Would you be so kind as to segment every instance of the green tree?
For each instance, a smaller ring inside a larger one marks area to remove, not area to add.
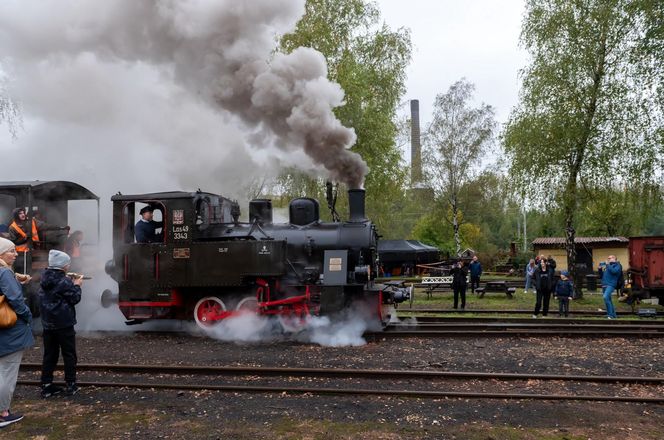
[[[445,214],[441,212],[442,208],[439,206],[436,210],[420,218],[415,225],[413,229],[413,237],[421,242],[437,247],[443,252],[452,255],[457,255],[456,246],[457,245],[453,231],[444,223],[439,220]],[[476,250],[485,246],[483,233],[481,229],[478,225],[468,222],[461,222],[459,229],[459,238],[462,245]],[[459,211],[459,218],[463,220],[463,213]]]
[[[645,10],[637,0],[528,0],[520,41],[529,52],[532,62],[522,71],[523,81],[519,104],[512,114],[504,132],[504,143],[514,183],[534,201],[544,205],[560,207],[564,220],[568,266],[575,277],[575,216],[583,190],[603,187],[649,185],[661,177],[664,149],[661,141],[662,119],[662,105],[657,100],[657,90],[662,84],[661,71],[652,67],[661,64],[656,51],[643,49],[648,30]]]
[[[341,85],[345,92],[345,105],[334,110],[336,115],[344,125],[354,128],[358,139],[352,150],[362,155],[370,169],[365,182],[367,193],[367,214],[376,223],[383,234],[397,230],[405,233],[408,229],[394,212],[405,203],[405,188],[408,175],[395,142],[398,132],[396,124],[396,109],[405,91],[406,67],[411,59],[411,45],[409,31],[402,29],[392,30],[380,21],[380,12],[376,3],[364,0],[307,0],[305,14],[298,23],[295,31],[281,38],[281,50],[289,52],[300,46],[308,46],[320,51],[328,62],[329,78]],[[286,192],[321,197],[325,182],[320,180],[311,186],[311,177],[293,177],[290,171],[281,177],[281,186]],[[342,203],[345,199],[341,190],[338,201]],[[314,194],[310,193],[313,187],[317,188]]]
[[[491,106],[483,104],[475,108],[470,105],[475,86],[463,78],[452,85],[446,93],[437,95],[434,105],[433,119],[427,129],[424,145],[423,162],[427,178],[431,186],[436,192],[442,204],[449,208],[450,215],[444,218],[452,225],[457,255],[461,252],[461,241],[459,230],[461,223],[460,211],[462,207],[459,196],[462,186],[470,181],[481,163],[483,155],[492,142],[495,126],[494,111]]]

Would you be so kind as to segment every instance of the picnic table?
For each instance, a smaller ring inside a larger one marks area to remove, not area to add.
[[[487,292],[504,293],[508,298],[512,298],[516,291],[516,287],[508,287],[507,282],[505,281],[488,281],[483,285],[485,286],[474,289],[481,299]]]

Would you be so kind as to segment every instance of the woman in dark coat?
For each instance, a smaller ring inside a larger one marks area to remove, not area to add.
[[[536,303],[534,311],[533,318],[537,318],[541,308],[543,305],[542,313],[543,317],[548,315],[551,294],[554,283],[554,268],[549,265],[546,259],[541,259],[539,265],[535,271],[534,276],[536,292]]]
[[[454,266],[450,272],[453,278],[452,285],[453,290],[454,294],[454,309],[457,309],[458,306],[459,296],[461,296],[461,310],[465,309],[466,296],[467,282],[468,271],[463,262],[461,261]]]
[[[31,328],[32,316],[25,302],[19,278],[23,284],[30,280],[30,276],[18,275],[14,273],[12,266],[17,257],[17,253],[13,242],[0,237],[0,292],[4,295],[5,299],[17,315],[17,321],[12,327],[0,329],[0,428],[19,421],[24,417],[19,414],[11,413],[9,409],[17,380],[18,371],[24,350],[34,344],[34,340]]]

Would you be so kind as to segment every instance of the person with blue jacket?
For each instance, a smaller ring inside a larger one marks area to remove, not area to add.
[[[34,339],[31,328],[32,320],[32,314],[26,305],[21,284],[29,282],[30,277],[15,274],[12,267],[18,255],[14,243],[7,239],[0,237],[0,292],[17,316],[17,321],[12,327],[0,329],[0,428],[10,425],[23,419],[23,415],[10,412],[10,406],[17,380],[20,363],[22,359],[23,351],[34,344]]]
[[[48,268],[43,272],[40,283],[41,288],[39,292],[41,316],[43,328],[43,339],[44,351],[41,376],[41,396],[45,398],[63,392],[62,388],[53,384],[53,374],[61,351],[64,363],[66,388],[64,392],[68,395],[74,395],[79,389],[76,383],[76,366],[77,360],[74,325],[76,324],[76,314],[75,305],[81,301],[81,293],[82,277],[72,279],[67,275],[71,262],[69,255],[61,251],[50,250],[48,260]]]
[[[572,301],[574,291],[572,282],[568,278],[570,272],[563,270],[560,275],[560,280],[556,284],[554,290],[554,297],[558,299],[559,303],[559,316],[563,316],[568,317],[569,311],[569,303],[571,299]]]
[[[479,261],[477,256],[473,256],[471,263],[470,262],[469,267],[471,286],[471,292],[474,293],[476,288],[479,288],[480,278],[482,271],[482,267]]]
[[[612,301],[612,293],[616,290],[619,278],[623,270],[621,264],[616,259],[615,255],[610,255],[607,259],[608,262],[603,273],[601,281],[603,290],[603,297],[606,307],[608,320],[618,318]]]

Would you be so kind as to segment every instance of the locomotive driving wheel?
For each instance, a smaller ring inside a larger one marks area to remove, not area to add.
[[[307,327],[309,321],[308,318],[310,316],[302,311],[289,310],[284,312],[277,315],[278,320],[284,332],[289,333],[295,333],[299,332],[303,330]]]
[[[226,311],[226,307],[224,303],[220,298],[212,296],[201,298],[196,304],[194,308],[194,319],[199,328],[206,330],[210,329],[222,321],[216,318],[222,312]]]
[[[247,312],[257,313],[258,309],[258,299],[254,296],[247,296],[238,302],[236,307],[236,311]]]

